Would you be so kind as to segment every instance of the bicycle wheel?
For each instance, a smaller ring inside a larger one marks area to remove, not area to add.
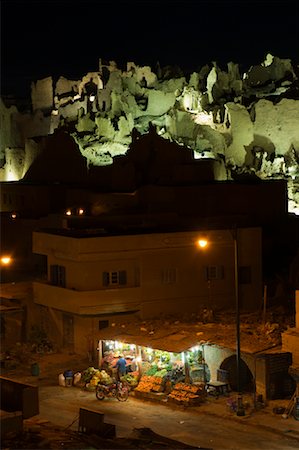
[[[98,386],[96,389],[96,398],[99,400],[103,400],[105,398],[105,394],[101,387]]]
[[[119,401],[123,402],[127,400],[129,395],[128,388],[123,386],[118,389],[116,397],[118,400]]]

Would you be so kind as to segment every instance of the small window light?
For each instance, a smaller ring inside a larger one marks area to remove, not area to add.
[[[65,214],[68,216],[71,216],[72,214],[70,209],[68,209]]]
[[[90,95],[89,99],[92,103],[95,99],[95,95]]]
[[[83,208],[79,208],[78,210],[78,214],[81,215],[85,214],[84,213],[84,209]]]

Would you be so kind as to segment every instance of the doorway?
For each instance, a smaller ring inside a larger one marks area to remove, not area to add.
[[[232,355],[223,361],[220,367],[220,369],[224,370],[228,372],[228,381],[232,390],[237,391],[238,390],[237,375],[237,364],[236,355]],[[241,358],[240,363],[240,389],[242,392],[246,392],[250,393],[254,392],[254,378],[250,370],[245,362]]]

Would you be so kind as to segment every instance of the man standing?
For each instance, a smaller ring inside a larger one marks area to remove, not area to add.
[[[126,361],[123,355],[119,355],[119,357],[118,361],[117,361],[115,366],[117,370],[117,378],[119,382],[120,380],[120,378],[124,375],[126,374]]]

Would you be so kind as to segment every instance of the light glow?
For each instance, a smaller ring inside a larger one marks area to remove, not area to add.
[[[198,240],[197,243],[199,247],[204,248],[208,245],[208,241],[206,239],[202,238]]]
[[[1,259],[1,264],[6,266],[10,264],[12,260],[12,258],[11,257],[6,255],[7,256],[2,256]]]
[[[72,214],[70,209],[68,209],[65,213],[66,215],[71,216]]]
[[[212,127],[213,129],[214,123],[213,117],[212,113],[203,112],[199,112],[198,114],[197,112],[195,119],[194,118],[195,123],[199,124],[200,125],[208,125]]]

